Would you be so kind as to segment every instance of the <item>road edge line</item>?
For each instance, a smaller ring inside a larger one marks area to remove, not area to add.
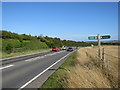
[[[72,53],[74,52],[71,52],[69,53],[57,61],[47,68],[40,73],[32,79],[19,88],[18,90],[20,90],[24,88],[36,79],[49,69],[59,62],[66,57]]]

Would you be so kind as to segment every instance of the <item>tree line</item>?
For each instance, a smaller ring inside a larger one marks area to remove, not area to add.
[[[97,42],[84,42],[68,40],[62,40],[59,38],[55,37],[55,38],[47,36],[35,36],[24,34],[19,34],[4,30],[1,30],[0,33],[0,38],[2,41],[2,48],[0,48],[0,50],[1,50],[8,53],[14,52],[18,52],[22,51],[20,52],[27,50],[32,50],[45,49],[54,47],[58,47],[59,48],[63,46],[64,45],[70,47],[74,47],[78,46],[81,47],[86,46],[90,46],[92,44],[96,46],[97,46]],[[120,43],[105,43],[101,42],[101,45],[120,45]]]
[[[6,52],[10,53],[14,51],[14,52],[18,50],[18,51],[27,50],[32,49],[30,50],[41,49],[48,48],[57,47],[59,48],[63,46],[64,45],[69,47],[84,46],[89,46],[90,44],[91,43],[77,41],[67,40],[62,40],[59,38],[55,37],[55,38],[47,36],[35,36],[23,34],[19,34],[4,30],[1,30],[0,33],[3,33],[0,36],[0,37],[2,40],[2,50]]]

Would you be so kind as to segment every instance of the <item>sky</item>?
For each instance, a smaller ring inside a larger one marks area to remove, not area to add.
[[[89,41],[88,38],[88,36],[95,36],[99,33],[101,35],[111,35],[111,39],[107,39],[110,40],[117,40],[118,38],[118,3],[116,2],[3,2],[2,5],[2,30],[5,30],[13,32],[20,34],[29,34],[38,36],[40,35],[53,37],[57,37],[62,39],[80,41]]]

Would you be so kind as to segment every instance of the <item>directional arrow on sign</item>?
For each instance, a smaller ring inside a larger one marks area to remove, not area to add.
[[[105,36],[100,36],[100,39],[108,39],[112,36],[108,35],[103,35]],[[88,39],[91,40],[97,40],[98,38],[98,36],[89,36]]]
[[[100,34],[96,35],[98,36],[89,36],[88,39],[91,40],[98,40],[98,59],[100,62],[101,58],[101,53],[100,48],[101,44],[100,39],[108,39],[112,36],[108,35],[100,36]]]
[[[112,36],[108,35],[103,35],[105,36],[101,36],[101,39],[108,39]]]

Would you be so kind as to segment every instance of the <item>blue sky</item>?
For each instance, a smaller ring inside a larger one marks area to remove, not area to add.
[[[1,5],[3,5],[2,9],[3,11],[2,13],[3,17],[3,25],[2,29],[21,34],[26,34],[37,35],[37,36],[42,34],[43,35],[45,36],[58,37],[62,39],[70,40],[83,41],[88,41],[88,36],[95,35],[96,35],[99,33],[102,35],[109,34],[111,35],[111,39],[109,40],[114,40],[118,39],[118,3],[116,2],[55,2],[15,2],[5,2]]]

